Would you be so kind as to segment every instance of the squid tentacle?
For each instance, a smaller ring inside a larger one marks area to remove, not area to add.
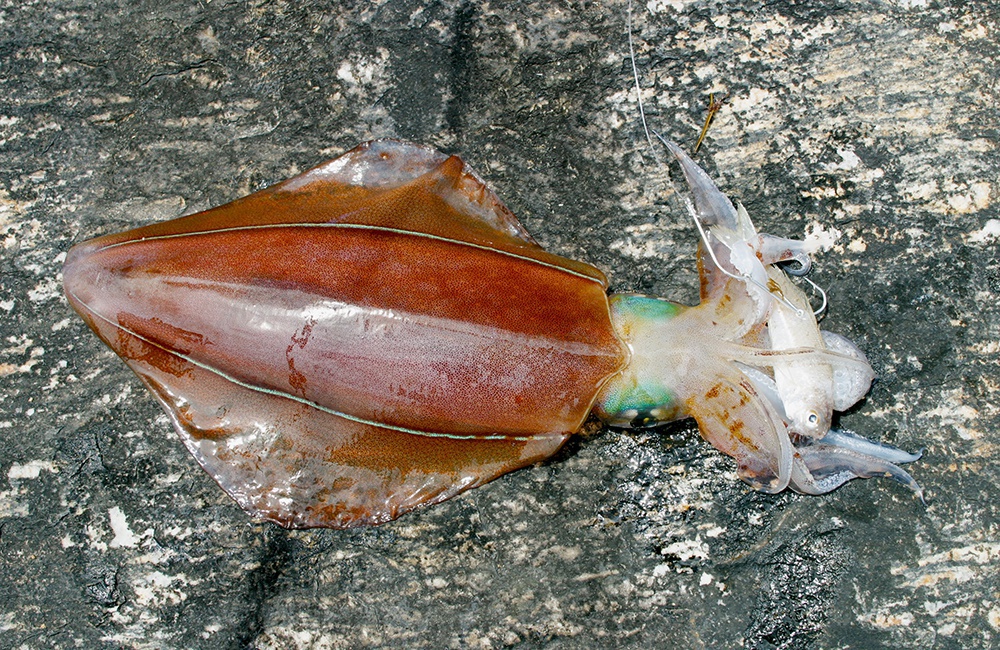
[[[822,494],[833,490],[851,479],[860,478],[887,477],[908,487],[924,503],[923,490],[908,472],[894,463],[911,462],[920,458],[920,454],[911,454],[890,446],[880,444],[850,434],[851,442],[843,445],[843,432],[836,436],[832,445],[829,440],[831,431],[820,444],[797,445],[790,487],[795,491],[806,494]],[[875,455],[861,450],[877,448]]]
[[[718,449],[737,460],[739,477],[757,490],[769,493],[778,493],[787,488],[792,478],[794,451],[781,416],[768,399],[758,393],[752,380],[744,376],[733,364],[720,364],[707,368],[694,384],[709,387],[707,391],[688,401],[688,409],[697,421],[704,438]]]

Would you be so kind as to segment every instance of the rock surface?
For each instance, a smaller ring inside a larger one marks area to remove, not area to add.
[[[858,480],[824,497],[755,494],[736,481],[732,463],[701,441],[690,422],[642,434],[590,428],[555,459],[374,530],[291,532],[249,520],[192,461],[139,381],[75,318],[60,293],[60,265],[75,241],[223,203],[288,177],[370,138],[394,135],[460,154],[488,180],[543,246],[608,270],[614,288],[695,301],[694,233],[644,139],[636,108],[623,1],[506,3],[385,1],[328,3],[145,1],[88,5],[60,1],[0,4],[0,473],[0,648],[725,647],[770,648],[965,648],[993,646],[1000,629],[999,441],[1000,437],[1000,191],[998,55],[1000,4],[924,2],[756,3],[654,0],[635,7],[636,59],[649,125],[691,149],[713,92],[727,96],[697,157],[728,194],[744,203],[761,231],[811,238],[824,247],[812,276],[832,299],[824,327],[857,341],[880,376],[867,400],[840,419],[842,427],[926,454],[909,468],[928,493],[926,508],[897,483]]]

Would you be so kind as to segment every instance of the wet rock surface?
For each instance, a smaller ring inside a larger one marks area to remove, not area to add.
[[[696,301],[695,234],[642,136],[628,56],[625,2],[537,2],[520,8],[473,2],[246,3],[4,3],[0,8],[0,395],[0,648],[717,647],[780,648],[959,648],[991,646],[1000,628],[997,441],[1000,434],[1000,262],[997,48],[1000,6],[853,2],[824,6],[653,0],[635,9],[636,60],[650,126],[691,149],[704,120],[711,91],[727,97],[696,159],[729,195],[745,203],[759,230],[821,243],[812,278],[827,290],[832,304],[822,326],[858,341],[880,376],[867,400],[840,418],[840,426],[926,455],[909,468],[928,493],[926,508],[898,483],[858,480],[824,497],[756,494],[736,481],[733,464],[700,439],[690,422],[641,433],[589,428],[554,459],[376,529],[292,532],[249,520],[193,462],[140,382],[75,317],[60,294],[60,265],[69,246],[86,238],[218,205],[293,175],[368,139],[392,135],[460,154],[481,173],[546,248],[606,269],[615,289]]]

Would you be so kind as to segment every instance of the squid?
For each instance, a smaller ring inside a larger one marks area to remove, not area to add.
[[[205,471],[251,516],[290,528],[376,526],[552,456],[592,413],[614,427],[645,427],[693,416],[705,439],[736,462],[740,478],[759,491],[822,494],[855,477],[889,476],[919,493],[920,487],[899,465],[919,456],[828,427],[832,411],[847,408],[866,393],[873,374],[863,354],[846,339],[820,332],[804,296],[779,266],[793,260],[796,273],[809,269],[805,244],[757,233],[742,207],[735,209],[701,169],[677,147],[669,144],[692,190],[688,206],[702,236],[697,258],[703,291],[696,307],[638,294],[608,294],[607,278],[598,268],[545,251],[463,159],[410,143],[377,139],[274,186],[218,208],[85,241],[69,251],[62,273],[67,300],[90,328],[131,368],[166,412],[183,443]]]

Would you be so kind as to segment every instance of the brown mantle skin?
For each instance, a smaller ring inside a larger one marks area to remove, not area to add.
[[[420,505],[436,503],[554,454],[584,422],[603,383],[624,366],[629,354],[611,325],[605,277],[594,267],[547,253],[530,238],[505,206],[459,158],[400,141],[369,142],[297,177],[227,205],[190,216],[92,240],[71,249],[64,270],[64,286],[70,303],[104,342],[132,368],[161,403],[188,449],[209,474],[252,516],[290,527],[349,527],[384,523]]]

